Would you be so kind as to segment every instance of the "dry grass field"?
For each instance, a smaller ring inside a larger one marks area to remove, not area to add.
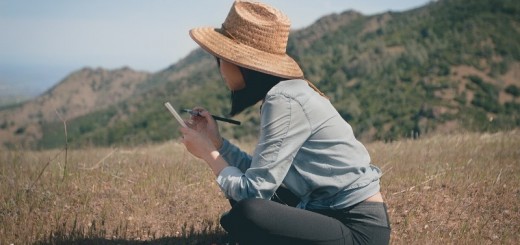
[[[87,149],[57,150],[40,152],[19,150],[0,150],[0,244],[225,244],[225,236],[218,224],[219,217],[229,206],[216,185],[212,174],[205,164],[189,155],[179,143],[173,142],[130,149],[122,148]],[[376,142],[367,145],[375,164],[383,169],[382,190],[388,204],[392,226],[392,244],[519,244],[520,237],[520,130],[493,134],[476,134],[470,133],[428,136],[417,140],[404,140],[390,143]]]

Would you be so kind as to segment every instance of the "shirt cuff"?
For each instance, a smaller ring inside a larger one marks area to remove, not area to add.
[[[231,148],[231,144],[227,139],[223,138],[222,137],[223,142],[222,145],[218,150],[221,155],[222,155],[229,152]]]
[[[232,198],[233,183],[233,179],[238,178],[240,179],[242,177],[243,173],[240,169],[237,168],[232,166],[228,166],[221,170],[219,174],[216,179],[216,180],[224,194],[225,194],[227,198]]]

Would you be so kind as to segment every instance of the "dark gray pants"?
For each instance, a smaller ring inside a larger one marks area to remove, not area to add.
[[[248,199],[232,204],[232,209],[221,217],[221,225],[229,234],[241,244],[320,244],[388,244],[390,237],[390,224],[388,218],[386,205],[382,203],[370,202],[363,202],[341,210],[303,210],[288,205],[273,201],[261,199]],[[294,202],[289,201],[292,205]]]

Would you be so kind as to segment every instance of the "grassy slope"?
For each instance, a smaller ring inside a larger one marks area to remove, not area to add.
[[[201,162],[194,159],[178,143],[171,142],[139,148],[97,148],[68,151],[69,158],[65,161],[63,153],[56,150],[40,152],[22,151],[0,151],[0,244],[26,244],[36,242],[44,244],[79,241],[88,243],[121,244],[146,240],[154,244],[208,244],[212,242],[223,243],[222,231],[218,226],[219,215],[228,209],[228,204],[221,194],[209,169]],[[514,244],[520,240],[520,210],[518,203],[520,196],[520,150],[520,131],[512,131],[493,134],[475,134],[437,135],[415,140],[403,140],[390,143],[375,142],[367,145],[374,162],[383,169],[382,190],[388,204],[392,228],[392,244]],[[65,164],[67,165],[65,179],[63,175]]]

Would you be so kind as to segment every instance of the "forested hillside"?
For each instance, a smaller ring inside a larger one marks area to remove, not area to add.
[[[476,0],[472,1],[454,0],[435,1],[420,8],[405,12],[389,12],[372,16],[366,16],[351,10],[324,17],[305,29],[293,31],[290,37],[288,51],[301,64],[306,76],[328,95],[343,117],[352,125],[358,136],[364,140],[391,140],[434,132],[463,130],[482,131],[504,130],[519,127],[520,120],[520,2],[513,0]],[[216,114],[226,114],[229,109],[229,95],[216,68],[215,59],[198,48],[181,61],[156,74],[152,74],[146,82],[140,84],[140,93],[109,108],[68,121],[69,143],[102,145],[123,144],[139,144],[146,142],[167,140],[178,135],[177,125],[162,104],[167,100],[178,108],[190,108],[197,105],[206,107]],[[242,127],[223,125],[224,134],[229,137],[246,138],[255,136],[258,122],[258,108],[252,108],[238,117],[243,123]],[[37,147],[55,147],[63,144],[63,126],[61,122],[46,123],[41,139],[32,144]]]
[[[457,128],[476,130],[495,130],[519,126],[519,108],[518,89],[520,85],[520,3],[516,1],[495,1],[485,0],[467,1],[453,0],[436,2],[425,7],[404,13],[390,13],[367,17],[347,12],[343,14],[349,22],[330,31],[326,28],[311,27],[295,34],[292,40],[292,52],[304,66],[306,73],[311,80],[320,81],[319,86],[328,93],[343,116],[356,126],[358,133],[368,134],[376,139],[393,139],[405,135]],[[299,44],[310,36],[319,36],[312,43]],[[338,16],[332,16],[322,21],[330,26]]]

